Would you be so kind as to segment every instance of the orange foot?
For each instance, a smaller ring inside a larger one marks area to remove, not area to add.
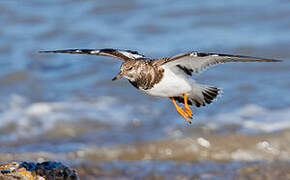
[[[187,122],[191,124],[191,122],[188,117],[190,116],[185,112],[184,111],[181,107],[178,106],[173,97],[170,98],[174,104],[177,111],[181,116],[185,118]]]
[[[192,116],[193,114],[190,108],[189,107],[188,103],[187,102],[187,95],[185,92],[184,97],[184,108],[186,112],[188,115],[188,117],[192,119],[194,117]]]

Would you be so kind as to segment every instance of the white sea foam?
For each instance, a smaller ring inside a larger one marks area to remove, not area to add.
[[[111,97],[100,97],[96,99],[88,101],[83,101],[79,100],[75,101],[49,102],[42,102],[32,103],[24,97],[17,95],[11,96],[10,104],[0,106],[0,130],[3,134],[0,134],[0,141],[8,141],[17,140],[22,137],[28,137],[41,135],[50,130],[56,128],[59,123],[65,122],[77,125],[85,122],[83,120],[114,125],[123,126],[136,120],[148,123],[154,126],[154,118],[160,120],[163,114],[160,111],[157,104],[155,104],[156,108],[149,108],[150,105],[146,105],[140,104],[136,106],[129,103],[127,104],[117,98]],[[290,128],[290,108],[287,108],[275,110],[270,110],[257,105],[247,105],[231,112],[217,114],[212,116],[199,117],[199,122],[205,122],[210,128],[215,128],[230,124],[236,124],[241,126],[242,128],[268,132]],[[174,120],[177,116],[174,111],[170,111],[164,120],[168,126],[174,126],[176,121]],[[168,118],[172,118],[172,120],[168,120]]]
[[[40,135],[56,127],[58,123],[62,122],[77,123],[82,123],[82,120],[93,121],[110,124],[117,124],[120,126],[137,119],[138,117],[133,118],[132,114],[137,115],[133,113],[138,111],[141,115],[148,114],[149,117],[152,112],[149,113],[144,111],[145,107],[141,105],[137,107],[136,106],[128,105],[117,99],[112,97],[101,97],[97,99],[89,101],[75,101],[53,102],[43,102],[31,103],[23,97],[18,95],[12,95],[10,105],[4,106],[1,108],[0,117],[0,130],[5,132],[0,135],[0,141],[16,140],[20,137],[27,137]],[[14,128],[4,131],[12,125]]]
[[[269,132],[290,128],[290,110],[289,106],[288,108],[273,110],[267,109],[257,105],[253,104],[249,104],[239,109],[235,110],[232,112],[218,114],[210,117],[206,117],[207,120],[210,121],[209,123],[211,127],[215,127],[227,124],[234,124],[241,125],[243,128],[255,130]]]

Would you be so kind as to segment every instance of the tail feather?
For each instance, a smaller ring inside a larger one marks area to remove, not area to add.
[[[204,89],[204,91],[202,91],[202,93],[204,97],[204,99],[207,104],[211,104],[214,99],[218,96],[220,90],[218,88],[209,86],[208,88]]]
[[[192,91],[188,93],[188,104],[190,105],[194,105],[197,107],[204,106],[207,104],[211,104],[214,99],[220,94],[220,89],[213,86],[210,86],[197,83],[193,83],[192,87]],[[173,98],[175,99],[175,100],[181,103],[184,103],[184,99],[183,96],[177,96]]]

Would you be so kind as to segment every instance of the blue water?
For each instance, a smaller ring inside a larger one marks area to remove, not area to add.
[[[27,1],[3,0],[0,3],[0,118],[0,142],[15,143],[29,139],[34,142],[17,149],[3,147],[2,151],[33,151],[37,145],[41,150],[54,151],[71,151],[89,144],[100,145],[108,145],[140,141],[147,141],[187,135],[187,129],[208,126],[215,128],[229,124],[238,124],[241,128],[241,132],[263,131],[272,132],[289,128],[290,91],[290,50],[290,25],[289,16],[290,2],[269,0],[259,1],[202,1],[198,2],[180,1],[127,0],[121,1],[105,1],[55,0],[45,1],[31,0]],[[39,54],[38,50],[63,49],[68,48],[116,48],[137,50],[141,53],[153,58],[171,56],[188,51],[196,50],[282,59],[283,63],[243,63],[220,65],[194,77],[200,82],[207,83],[222,88],[224,93],[217,101],[207,107],[198,109],[194,108],[194,123],[190,126],[176,113],[173,106],[169,100],[149,97],[136,90],[125,80],[111,82],[111,78],[119,72],[120,61],[107,57],[61,54],[53,55]],[[66,142],[69,148],[63,148]],[[51,144],[46,146],[40,143]]]

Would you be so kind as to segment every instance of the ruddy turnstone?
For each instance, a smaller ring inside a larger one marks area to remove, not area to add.
[[[112,49],[70,49],[66,50],[39,51],[42,53],[61,53],[84,54],[92,55],[109,56],[121,59],[123,62],[121,66],[121,71],[112,79],[113,81],[122,78],[127,78],[132,85],[146,94],[153,96],[170,98],[179,114],[185,118],[191,124],[192,112],[188,105],[194,105],[197,107],[204,106],[207,104],[211,104],[214,99],[219,95],[220,89],[216,87],[198,83],[190,79],[193,73],[199,73],[211,66],[222,63],[233,62],[281,62],[281,60],[268,59],[255,57],[234,55],[211,53],[196,52],[196,51],[179,54],[175,56],[158,59],[150,59],[141,54],[136,51]],[[175,102],[177,101],[184,104],[184,110]]]

